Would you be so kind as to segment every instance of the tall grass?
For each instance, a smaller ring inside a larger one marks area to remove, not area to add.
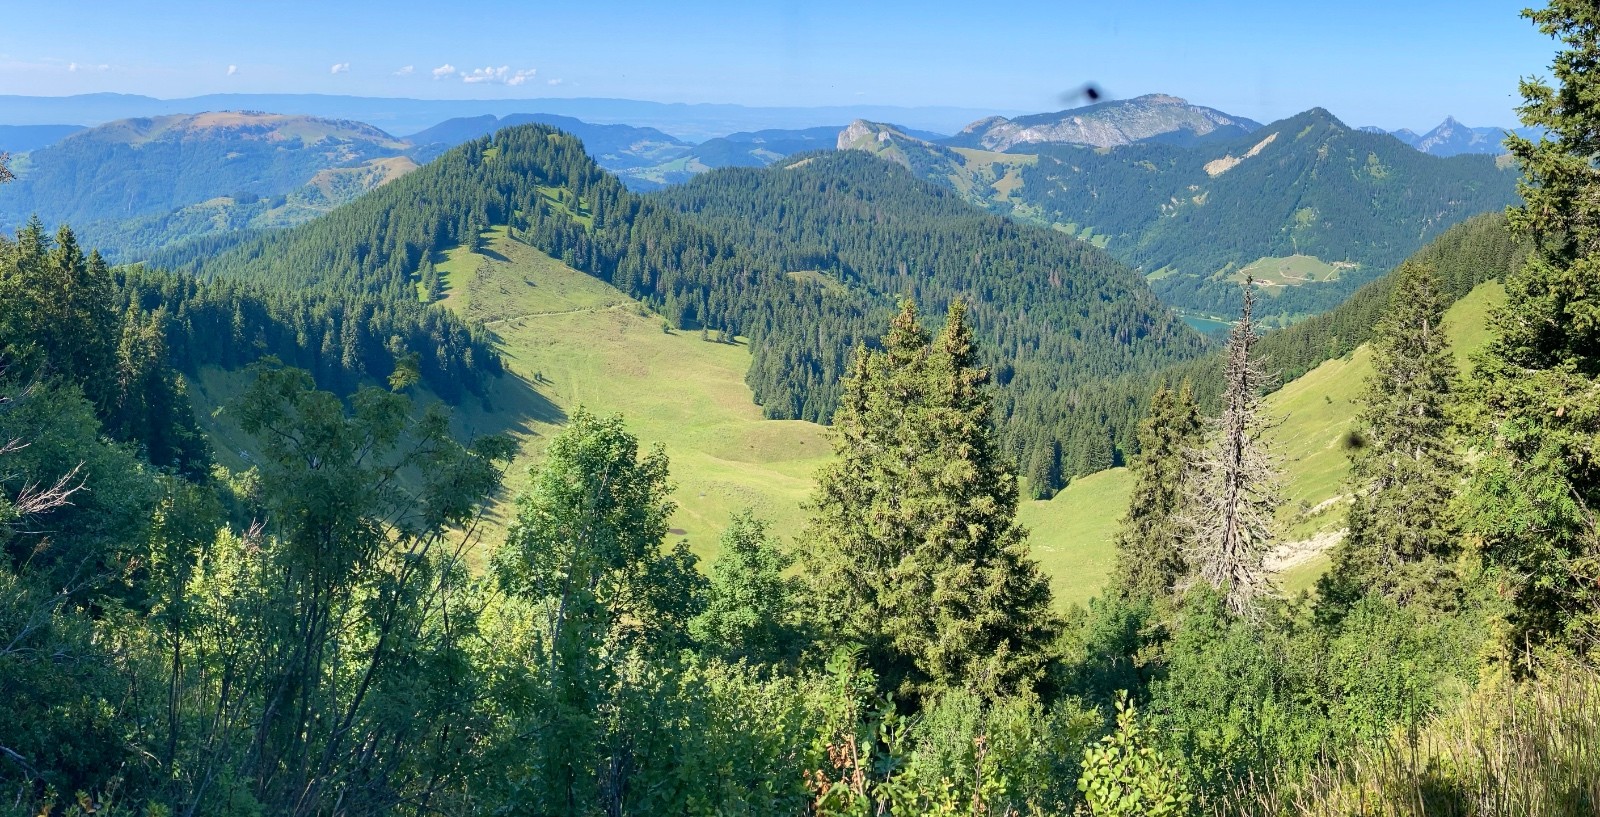
[[[1247,784],[1212,806],[1212,814],[1233,817],[1329,817],[1338,816],[1385,817],[1555,817],[1600,815],[1600,674],[1595,667],[1566,664],[1546,667],[1536,681],[1494,681],[1416,733],[1396,736],[1382,744],[1355,751],[1338,760],[1324,763],[1303,774]]]

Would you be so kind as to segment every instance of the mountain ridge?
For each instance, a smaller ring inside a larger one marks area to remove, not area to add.
[[[1164,94],[1147,94],[1136,98],[1100,102],[1087,106],[1050,113],[1041,113],[1012,118],[992,116],[968,124],[960,133],[944,142],[947,146],[1006,151],[1021,145],[1052,144],[1080,144],[1098,147],[1113,147],[1156,139],[1190,145],[1254,132],[1261,124],[1211,108],[1191,104],[1182,98]]]

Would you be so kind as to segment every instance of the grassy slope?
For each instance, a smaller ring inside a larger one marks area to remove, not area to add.
[[[1371,373],[1370,351],[1364,346],[1348,357],[1329,361],[1271,395],[1266,403],[1277,422],[1267,439],[1280,460],[1286,501],[1279,518],[1286,539],[1299,540],[1339,530],[1344,524],[1343,484],[1348,474],[1348,462],[1342,442],[1354,419],[1355,402]],[[1084,601],[1095,593],[1109,570],[1116,522],[1124,512],[1133,479],[1125,469],[1115,469],[1075,481],[1052,501],[1024,503],[1022,517],[1032,530],[1035,551],[1051,577],[1058,601],[1065,603]],[[1498,283],[1482,285],[1452,307],[1447,316],[1447,326],[1461,371],[1470,371],[1468,356],[1488,341],[1487,313],[1505,297]],[[1291,593],[1311,586],[1327,565],[1326,556],[1318,556],[1284,572],[1279,583]]]
[[[1110,571],[1114,555],[1113,540],[1118,522],[1125,511],[1133,482],[1126,468],[1117,468],[1073,480],[1069,486],[1049,501],[1024,501],[1019,510],[1019,520],[1030,529],[1034,555],[1050,578],[1052,592],[1058,605],[1082,604],[1098,593]]]
[[[735,510],[748,506],[774,522],[775,530],[791,534],[802,525],[801,501],[809,494],[812,474],[831,452],[823,427],[804,422],[764,420],[742,378],[750,363],[747,347],[701,341],[697,333],[663,333],[659,316],[641,314],[639,305],[619,291],[494,231],[486,241],[484,255],[457,249],[441,267],[448,286],[446,307],[485,321],[502,339],[510,377],[498,384],[488,400],[491,411],[472,404],[457,411],[457,425],[465,432],[507,431],[519,440],[522,450],[497,510],[504,514],[508,502],[526,483],[528,469],[565,416],[581,405],[598,414],[621,413],[644,445],[662,443],[671,459],[679,509],[671,523],[703,558],[710,558],[726,521]]]

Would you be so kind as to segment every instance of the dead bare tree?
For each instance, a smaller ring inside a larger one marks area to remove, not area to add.
[[[1199,578],[1223,593],[1231,613],[1253,618],[1262,597],[1274,592],[1263,564],[1265,556],[1275,543],[1272,531],[1273,514],[1280,503],[1277,474],[1261,435],[1269,427],[1262,407],[1262,390],[1271,379],[1252,352],[1259,337],[1253,317],[1254,279],[1246,279],[1241,317],[1228,334],[1222,416],[1211,422],[1210,441],[1197,458],[1186,487],[1188,511],[1185,519],[1190,535],[1186,557]]]

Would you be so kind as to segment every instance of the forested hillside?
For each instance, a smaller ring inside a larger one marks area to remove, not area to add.
[[[1374,329],[1387,313],[1398,273],[1392,271],[1361,287],[1335,309],[1263,335],[1257,350],[1266,369],[1276,375],[1270,389],[1286,384],[1327,361],[1346,355],[1371,339]],[[1403,263],[1429,266],[1438,277],[1440,299],[1446,308],[1484,282],[1504,280],[1520,268],[1530,249],[1527,241],[1518,239],[1509,229],[1504,214],[1493,213],[1477,216],[1440,234]],[[1201,402],[1209,408],[1221,390],[1221,359],[1216,356],[1176,366],[1166,376],[1172,383],[1187,379],[1196,384]]]
[[[1132,428],[1091,411],[1078,393],[1087,383],[1158,366],[1202,352],[1201,340],[1155,300],[1139,278],[1097,248],[1057,234],[981,213],[949,193],[931,187],[895,165],[852,152],[811,156],[765,170],[724,170],[660,194],[658,199],[783,266],[784,271],[817,277],[821,286],[912,297],[929,310],[941,310],[955,297],[970,299],[974,326],[999,384],[997,419],[1011,448],[1024,463],[1038,457],[1047,462],[1034,489],[1047,490],[1060,480],[1059,452],[1098,448],[1108,466],[1116,456],[1112,441]]]
[[[754,358],[747,379],[769,417],[826,420],[834,410],[851,349],[877,336],[897,295],[909,295],[937,310],[958,294],[973,299],[975,326],[994,351],[1008,450],[1049,463],[1035,489],[1049,491],[1061,479],[1056,452],[1090,446],[1107,465],[1116,457],[1112,440],[1131,435],[1134,416],[1076,415],[1072,390],[1095,379],[1159,366],[1202,353],[1205,344],[1149,295],[1141,280],[1101,252],[1061,235],[990,216],[886,163],[858,155],[822,156],[802,167],[717,173],[661,200],[632,195],[584,153],[576,139],[541,126],[520,126],[462,146],[429,165],[314,223],[256,238],[213,258],[202,244],[158,259],[210,277],[288,288],[353,293],[408,311],[439,294],[438,252],[472,239],[490,225],[508,225],[511,235],[652,305],[673,327],[749,337]],[[485,349],[440,344],[437,365],[425,359],[424,375],[461,370],[472,383]],[[356,325],[360,349],[384,341]]]

